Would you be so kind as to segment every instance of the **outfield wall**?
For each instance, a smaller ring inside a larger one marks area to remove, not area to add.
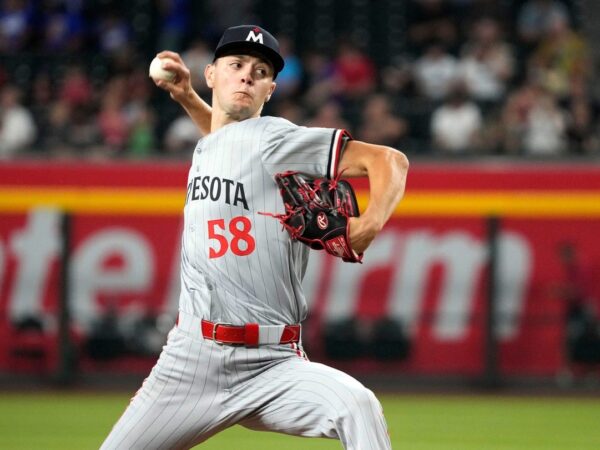
[[[351,364],[354,369],[365,372],[378,370],[417,374],[480,374],[484,369],[486,270],[489,255],[486,224],[488,216],[500,217],[498,268],[498,314],[499,368],[506,375],[551,375],[559,369],[563,359],[564,309],[557,287],[566,279],[556,251],[560,242],[573,242],[582,257],[581,283],[589,297],[600,299],[600,167],[576,164],[513,164],[504,162],[437,164],[416,162],[411,165],[406,197],[385,229],[369,249],[362,265],[345,264],[321,252],[313,252],[304,285],[312,310],[305,336],[308,346],[319,357],[323,323],[357,316],[366,330],[378,317],[391,317],[401,322],[412,343],[407,360],[383,362],[364,356]],[[60,222],[62,211],[72,214],[72,255],[68,289],[74,338],[82,346],[97,319],[112,306],[126,325],[130,317],[165,315],[167,319],[176,315],[179,284],[179,243],[181,212],[186,193],[187,165],[179,163],[45,162],[1,163],[0,168],[0,371],[39,370],[41,366],[19,362],[14,350],[23,342],[10,324],[31,316],[44,318],[46,350],[55,358],[52,348],[56,338],[59,276]],[[368,198],[365,182],[355,182],[363,210]],[[51,370],[52,361],[41,370]]]

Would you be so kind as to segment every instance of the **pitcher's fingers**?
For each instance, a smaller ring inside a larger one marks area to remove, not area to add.
[[[181,64],[183,64],[183,60],[180,55],[179,53],[172,51],[168,50],[164,50],[156,54],[159,58],[168,58],[172,59]]]
[[[190,79],[190,72],[188,68],[184,64],[168,60],[164,58],[162,67],[166,70],[173,72],[176,74],[175,80],[173,80],[173,83],[177,83],[182,80],[186,81]]]
[[[175,90],[179,89],[175,83],[166,81],[164,80],[155,80],[155,84],[160,88],[172,94]]]

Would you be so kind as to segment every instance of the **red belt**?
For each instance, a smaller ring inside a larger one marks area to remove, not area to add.
[[[261,342],[260,335],[260,325],[252,323],[241,326],[219,323],[215,323],[202,319],[201,324],[202,334],[205,339],[213,340],[218,343],[232,345],[244,345],[250,347],[258,346]],[[300,335],[301,325],[285,325],[279,339],[279,344],[298,343],[300,339]]]

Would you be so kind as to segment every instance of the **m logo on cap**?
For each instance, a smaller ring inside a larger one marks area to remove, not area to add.
[[[227,55],[236,54],[246,54],[249,52],[256,52],[260,54],[263,59],[271,64],[273,68],[273,80],[283,68],[285,63],[283,57],[280,55],[279,44],[276,38],[271,35],[267,30],[255,25],[241,25],[226,29],[215,50],[214,59]]]
[[[263,44],[264,44],[263,39],[263,35],[258,28],[255,29],[250,31],[246,39],[246,41],[260,42],[258,43]],[[255,35],[255,31],[259,33]]]

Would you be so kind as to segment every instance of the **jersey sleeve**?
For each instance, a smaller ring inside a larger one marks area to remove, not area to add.
[[[341,158],[346,142],[352,138],[346,130],[327,128],[298,126],[284,119],[274,119],[265,127],[261,141],[262,160],[267,171],[272,175],[290,170],[303,172],[314,176],[332,178],[337,177],[338,164]]]

